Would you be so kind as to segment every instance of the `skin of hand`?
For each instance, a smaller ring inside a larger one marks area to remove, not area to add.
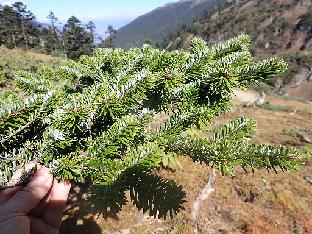
[[[54,180],[48,169],[44,167],[37,171],[27,186],[18,186],[0,191],[0,234],[55,234],[59,233],[59,229],[71,185],[68,181],[60,182]]]

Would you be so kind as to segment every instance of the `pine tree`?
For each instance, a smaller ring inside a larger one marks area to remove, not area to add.
[[[80,181],[88,178],[95,185],[111,186],[115,184],[126,186],[136,181],[135,176],[148,173],[153,169],[178,163],[177,155],[189,156],[195,161],[212,165],[225,175],[233,175],[235,166],[240,166],[247,171],[263,168],[270,170],[287,170],[296,169],[298,154],[295,149],[286,146],[258,145],[250,142],[255,130],[256,122],[246,117],[241,117],[215,129],[207,136],[204,131],[217,117],[229,110],[231,97],[233,88],[246,88],[249,84],[261,81],[266,81],[285,70],[287,66],[283,60],[274,58],[261,61],[254,61],[249,51],[250,37],[243,35],[209,48],[201,38],[193,38],[187,51],[169,51],[155,49],[149,45],[128,50],[106,48],[96,50],[93,56],[81,56],[79,61],[68,61],[58,69],[45,68],[35,74],[27,73],[20,73],[16,81],[29,97],[21,101],[7,100],[0,110],[0,180],[3,187],[26,182],[29,176],[24,176],[19,179],[11,180],[13,172],[30,161],[49,167],[56,178]],[[155,115],[161,112],[167,113],[168,119],[156,128],[151,128]],[[76,27],[77,20],[72,17],[67,29]]]
[[[38,32],[34,26],[33,23],[34,18],[35,20],[35,16],[28,9],[27,11],[27,6],[25,5],[21,2],[16,2],[11,6],[13,6],[13,10],[17,13],[17,20],[21,31],[20,34],[22,36],[25,46],[26,50],[28,50],[29,46],[29,44],[38,44],[37,37],[38,39]],[[36,35],[33,38],[32,35]]]
[[[61,49],[60,34],[59,36],[60,33],[56,26],[56,25],[58,22],[58,20],[54,13],[51,10],[49,14],[47,17],[49,19],[50,25],[48,29],[43,29],[42,32],[42,37],[44,38],[45,42],[45,48],[48,53],[54,52],[59,49]]]
[[[1,43],[9,48],[15,48],[20,45],[19,44],[18,35],[19,37],[19,31],[18,20],[19,16],[18,16],[17,12],[15,12],[11,6],[5,5],[1,6],[0,15],[1,24],[0,22],[1,32]]]
[[[49,14],[47,17],[49,19],[50,23],[51,30],[52,30],[56,40],[58,38],[56,25],[58,20],[54,13],[51,10]]]
[[[114,39],[116,38],[116,34],[117,30],[116,31],[112,25],[109,25],[107,28],[106,34],[108,34],[109,35],[107,39],[106,39],[101,43],[100,47],[108,48],[112,48],[116,47],[114,45]]]
[[[92,42],[93,43],[94,43],[95,33],[96,28],[95,24],[91,21],[89,21],[86,25],[86,27],[91,36]]]
[[[64,27],[63,33],[64,47],[66,51],[68,58],[75,59],[79,58],[81,55],[86,54],[91,54],[94,46],[92,42],[92,38],[91,36],[81,24],[80,20],[74,16],[73,16],[68,19],[68,20]]]
[[[1,43],[10,48],[18,47],[22,47],[27,49],[30,47],[34,47],[39,44],[39,27],[33,23],[35,16],[28,10],[26,5],[21,2],[16,2],[11,6],[5,5],[0,7],[0,27],[1,33],[0,40],[1,38]]]

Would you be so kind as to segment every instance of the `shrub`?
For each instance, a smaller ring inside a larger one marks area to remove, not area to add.
[[[278,111],[289,112],[293,112],[294,110],[295,109],[291,106],[286,106],[278,105],[267,102],[267,103],[264,104],[259,106],[261,108],[272,111]]]
[[[284,128],[283,131],[283,133],[290,136],[295,137],[301,136],[302,134],[298,129],[292,128]]]

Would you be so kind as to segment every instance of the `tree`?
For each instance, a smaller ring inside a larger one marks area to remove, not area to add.
[[[16,13],[11,6],[10,6],[4,5],[6,6],[1,6],[0,11],[0,22],[1,38],[1,44],[3,44],[10,48],[14,48],[17,47],[17,40],[16,38],[18,34],[17,31],[17,20]],[[7,26],[11,25],[10,26],[10,27]]]
[[[64,27],[63,32],[63,38],[65,50],[68,57],[68,58],[75,59],[79,58],[80,56],[85,54],[86,55],[91,54],[94,47],[91,35],[87,32],[85,28],[81,26],[81,22],[74,16],[73,16],[68,19],[68,20]]]
[[[147,44],[151,46],[154,46],[156,44],[152,41],[154,40],[148,39],[147,38],[144,42],[144,44]]]
[[[12,6],[14,11],[17,13],[17,19],[25,45],[27,51],[29,47],[29,43],[34,44],[34,41],[38,36],[38,32],[34,26],[33,23],[34,18],[35,20],[35,16],[31,12],[27,10],[27,6],[25,5],[21,2],[15,2]],[[34,33],[35,37],[31,37]],[[35,42],[37,45],[38,43]]]
[[[11,6],[6,5],[1,7],[0,12],[0,17],[1,43],[9,47],[9,48],[16,47],[23,47],[27,49],[34,46],[38,45],[39,41],[39,26],[35,25],[33,21],[36,17],[29,11],[28,11],[26,6],[21,2],[16,2]]]
[[[292,147],[254,144],[250,142],[255,130],[255,122],[247,117],[241,117],[212,131],[209,138],[205,132],[208,124],[229,110],[233,88],[243,88],[252,83],[267,80],[285,70],[287,66],[283,60],[274,58],[255,62],[249,51],[251,40],[249,36],[243,35],[209,48],[202,39],[194,38],[191,42],[187,51],[182,50],[170,52],[153,48],[147,45],[127,51],[108,48],[97,50],[93,56],[83,56],[76,62],[70,60],[56,70],[46,68],[36,74],[20,73],[16,81],[29,98],[19,102],[8,101],[0,111],[0,155],[2,162],[0,166],[2,186],[16,185],[27,181],[30,172],[22,177],[11,180],[14,170],[31,161],[50,167],[56,178],[80,181],[87,179],[94,185],[102,185],[101,189],[107,195],[114,194],[108,191],[120,191],[119,196],[126,190],[133,190],[138,182],[146,175],[150,175],[152,169],[178,164],[176,155],[190,156],[194,161],[212,165],[224,175],[233,175],[235,166],[241,166],[245,171],[263,168],[276,171],[278,167],[284,170],[296,169],[298,154]],[[168,113],[167,120],[154,130],[149,127],[156,114],[164,111]],[[67,27],[72,30],[77,27],[77,20],[72,18]]]
[[[62,40],[62,36],[61,33],[57,28],[58,20],[54,13],[51,10],[49,14],[47,17],[49,20],[50,24],[48,28],[44,28],[41,30],[41,34],[40,38],[43,42],[43,46],[46,52],[49,53],[54,53],[59,50],[62,50],[63,48],[61,38]]]
[[[57,40],[58,37],[57,33],[57,29],[55,25],[57,24],[58,20],[54,13],[51,10],[49,14],[47,17],[48,18],[50,22],[50,26],[52,31],[54,35],[56,40]]]
[[[117,30],[114,29],[112,25],[109,25],[106,32],[109,36],[102,44],[103,47],[108,48],[114,48],[114,39],[116,38],[116,34]]]
[[[94,43],[95,33],[96,28],[95,24],[91,21],[89,21],[86,26],[87,29],[90,34],[92,39],[92,43]]]

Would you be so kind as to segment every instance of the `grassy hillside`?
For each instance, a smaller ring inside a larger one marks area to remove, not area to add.
[[[36,72],[40,67],[45,66],[58,66],[63,59],[58,57],[54,57],[49,55],[41,54],[33,52],[27,52],[23,50],[19,49],[6,49],[5,47],[1,47],[0,50],[0,92],[3,90],[13,90],[17,91],[14,81],[15,73],[20,70],[32,72]]]
[[[227,0],[182,0],[177,2],[168,4],[162,7],[160,7],[146,14],[139,17],[130,23],[118,30],[116,36],[115,43],[117,47],[125,48],[129,48],[135,46],[141,45],[147,40],[151,40],[156,43],[162,40],[170,31],[179,26],[183,24],[191,22],[194,18],[199,16],[209,9],[214,9],[218,6],[223,4],[227,2]]]
[[[183,47],[190,41],[193,36],[198,35],[202,37],[211,44],[244,33],[252,35],[254,43],[254,53],[260,58],[272,55],[283,57],[289,64],[289,69],[281,78],[274,81],[277,90],[289,95],[298,96],[312,101],[312,83],[306,81],[308,71],[306,66],[312,66],[312,1],[306,0],[286,0],[282,1],[278,0],[239,0],[217,11],[210,11],[200,18],[192,23],[176,30],[166,39],[162,43],[162,48],[175,49]]]

